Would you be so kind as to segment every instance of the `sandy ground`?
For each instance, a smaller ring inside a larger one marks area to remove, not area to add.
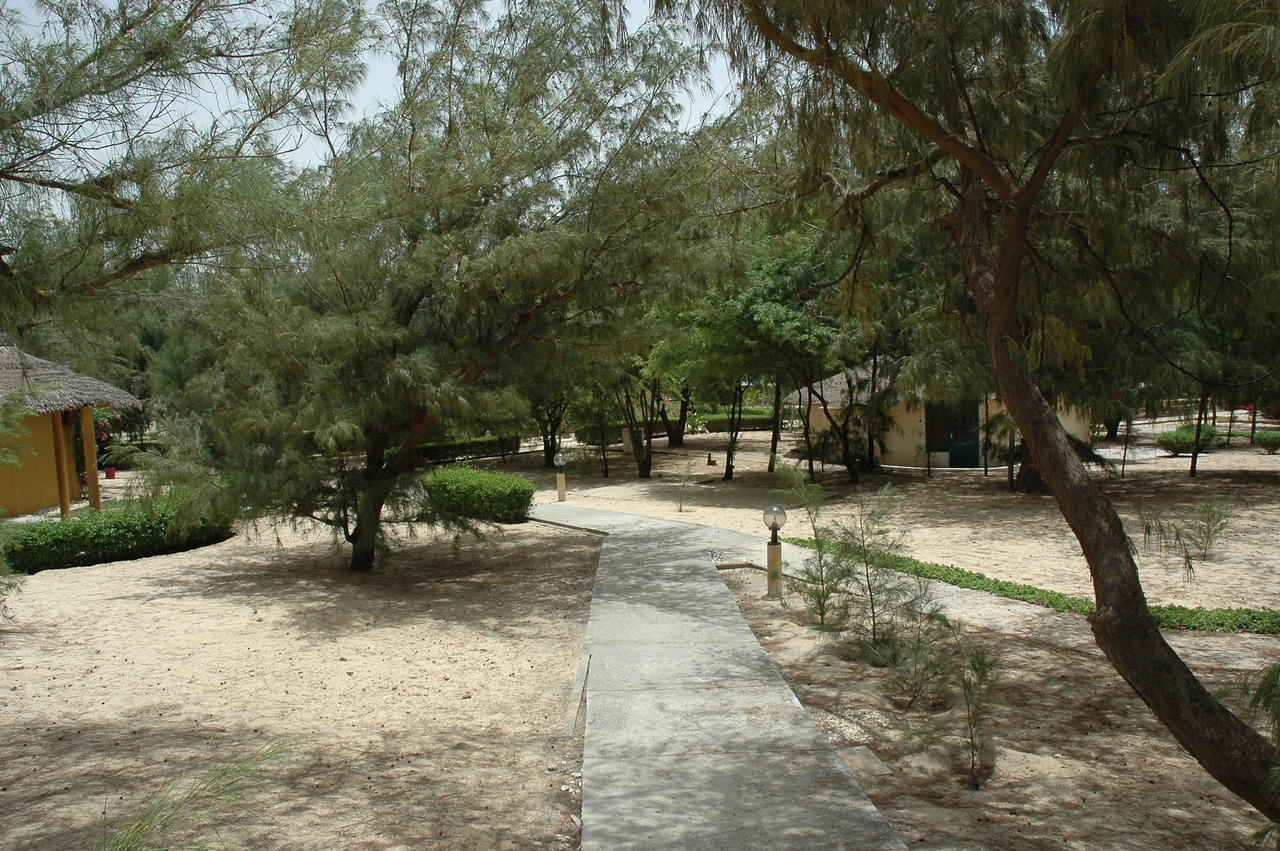
[[[291,742],[292,757],[266,767],[266,783],[239,805],[216,814],[221,847],[463,848],[576,847],[581,749],[576,682],[598,538],[528,523],[492,535],[483,543],[420,536],[400,544],[392,561],[367,577],[344,573],[342,557],[324,535],[265,531],[185,554],[36,575],[12,604],[15,620],[0,628],[0,848],[69,848],[90,846],[101,821],[134,812],[155,788],[282,738]],[[762,575],[747,570],[724,573],[751,624],[815,719],[854,765],[876,801],[913,846],[957,848],[1242,847],[1261,821],[1187,759],[1095,651],[1082,618],[1045,613],[1035,629],[970,630],[995,651],[1002,685],[989,729],[999,746],[994,771],[981,791],[966,788],[956,770],[956,709],[907,710],[895,703],[887,675],[808,627],[801,608],[762,600]],[[1272,526],[1280,498],[1280,457],[1235,448],[1202,458],[1200,476],[1188,479],[1185,459],[1145,458],[1104,484],[1130,523],[1142,504],[1176,522],[1207,497],[1235,499],[1232,526],[1188,581],[1180,558],[1156,551],[1139,555],[1152,601],[1224,606],[1277,604]],[[1082,595],[1088,593],[1087,571],[1050,498],[1009,495],[1000,472],[870,477],[864,489],[892,482],[902,499],[894,521],[912,555]],[[694,436],[684,451],[659,450],[656,478],[642,482],[615,448],[607,480],[584,452],[569,465],[569,498],[576,503],[764,534],[760,511],[777,497],[766,467],[767,435],[749,434],[733,482],[721,482],[723,435]],[[1182,633],[1170,638],[1213,689],[1230,685],[1240,668],[1280,658],[1280,637]],[[541,499],[554,499],[554,476],[528,454],[493,466],[533,478]],[[851,490],[842,471],[827,469],[828,518],[839,519]],[[806,534],[801,513],[793,510],[785,534]]]
[[[420,536],[402,543],[392,560],[370,575],[350,575],[327,535],[280,530],[239,536],[221,544],[183,554],[34,575],[12,602],[13,621],[0,627],[0,848],[91,848],[102,822],[137,812],[152,791],[275,741],[288,740],[291,757],[265,766],[265,783],[241,802],[215,812],[215,846],[271,848],[487,848],[576,847],[581,752],[575,688],[599,537],[528,524],[492,533],[483,543]]]
[[[1031,627],[967,630],[997,656],[998,699],[986,728],[996,744],[995,766],[981,791],[965,786],[958,706],[904,709],[886,672],[861,661],[852,648],[812,629],[797,597],[786,608],[766,599],[760,571],[730,571],[724,574],[749,622],[799,696],[909,844],[923,848],[1242,848],[1266,821],[1207,776],[1179,747],[1101,657],[1082,617],[1044,612]],[[1148,450],[1118,478],[1099,477],[1137,541],[1144,580],[1151,601],[1215,607],[1276,606],[1280,600],[1274,526],[1280,501],[1280,457],[1239,447],[1202,456],[1196,478],[1187,477],[1188,460]],[[934,474],[902,473],[867,478],[860,488],[873,490],[891,482],[902,500],[892,520],[911,556],[1091,598],[1087,567],[1052,498],[1010,494],[1001,471]],[[721,482],[723,435],[695,436],[684,453],[659,449],[655,480],[637,484],[626,458],[612,456],[613,476],[602,480],[597,465],[581,458],[570,470],[570,499],[577,504],[738,529],[765,535],[760,510],[775,498],[773,477],[766,473],[767,435],[749,434],[731,482]],[[1243,670],[1280,660],[1280,637],[1178,632],[1167,637],[1213,691],[1227,691]],[[1230,528],[1188,579],[1180,555],[1142,549],[1140,506],[1178,523],[1205,499],[1234,502]],[[844,518],[851,488],[843,471],[829,468],[820,477],[833,495],[823,515],[829,522]],[[802,512],[791,510],[785,534],[807,535]]]
[[[1189,459],[1147,450],[1145,458],[1127,463],[1124,477],[1099,474],[1100,485],[1116,504],[1135,545],[1149,602],[1215,608],[1280,606],[1280,551],[1275,548],[1275,522],[1280,513],[1280,457],[1244,445],[1201,455],[1196,478],[1187,477]],[[899,472],[865,477],[858,488],[851,487],[843,469],[829,466],[818,474],[831,495],[822,522],[837,523],[848,516],[847,499],[853,490],[872,491],[890,484],[901,501],[892,519],[906,553],[920,559],[960,567],[994,577],[1091,598],[1090,578],[1078,545],[1051,497],[1009,493],[1004,469],[951,472]],[[760,511],[774,500],[790,509],[784,535],[802,537],[811,534],[802,512],[776,491],[777,478],[767,472],[768,434],[753,432],[745,434],[732,481],[722,482],[724,435],[695,435],[683,451],[666,450],[655,440],[655,478],[643,483],[634,478],[634,464],[615,447],[610,455],[611,477],[602,479],[598,464],[581,449],[566,473],[573,503],[765,534]],[[1195,557],[1190,578],[1179,550],[1162,550],[1153,538],[1145,548],[1141,512],[1155,513],[1171,524],[1186,523],[1205,499],[1232,505],[1230,525],[1205,558]],[[537,499],[554,500],[553,479],[527,457],[494,466],[528,475],[541,485]],[[791,439],[783,463],[799,464]],[[717,466],[707,466],[708,453]]]

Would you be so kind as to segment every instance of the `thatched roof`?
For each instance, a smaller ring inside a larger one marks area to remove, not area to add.
[[[20,351],[7,336],[0,335],[0,398],[25,390],[29,394],[23,407],[34,413],[48,413],[90,406],[109,406],[118,408],[139,407],[143,403],[131,394],[104,382],[77,373],[65,366],[34,357]]]
[[[791,405],[820,405],[823,398],[831,409],[842,409],[848,404],[848,384],[845,373],[837,373],[821,380],[814,385],[812,391],[807,387],[802,387],[785,397],[784,404]],[[853,381],[855,398],[861,402],[866,395],[866,387],[870,382],[870,371],[858,368],[847,371]]]

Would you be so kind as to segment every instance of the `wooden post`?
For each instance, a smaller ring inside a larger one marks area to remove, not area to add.
[[[95,431],[92,406],[80,408],[82,445],[85,462],[85,473],[90,505],[96,509],[101,509],[101,497],[97,466]]]
[[[781,598],[782,594],[781,543],[775,540],[767,543],[766,576],[766,595],[771,598]]]
[[[556,474],[557,494],[557,501],[562,502],[566,501],[566,475],[562,467]]]
[[[61,412],[55,412],[50,415],[53,429],[55,464],[61,515],[64,519],[70,516],[71,506],[68,478],[68,469],[67,444]]]

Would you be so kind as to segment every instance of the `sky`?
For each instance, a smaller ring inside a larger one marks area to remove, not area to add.
[[[723,56],[712,56],[710,60],[710,86],[705,90],[686,93],[679,98],[685,102],[684,128],[689,129],[702,123],[704,115],[714,117],[727,112],[735,85]],[[351,98],[352,106],[345,120],[354,121],[394,102],[396,91],[394,62],[390,57],[372,52],[365,57],[368,68],[364,82]],[[198,126],[208,126],[234,102],[234,96],[229,91],[216,89],[203,92],[197,99],[198,106],[187,114],[187,118]],[[320,162],[325,151],[322,141],[309,139],[287,157],[295,167],[306,167]],[[28,23],[34,24],[43,17],[31,0],[0,0],[0,10],[19,13]],[[627,27],[632,30],[641,26],[651,13],[651,0],[627,0]],[[495,15],[502,11],[505,0],[487,0]],[[372,6],[377,0],[367,0]]]
[[[705,113],[715,117],[727,110],[735,85],[724,57],[717,55],[710,58],[710,88],[706,91],[693,92],[681,99],[686,103],[685,129],[699,125]],[[376,109],[379,103],[390,104],[395,98],[395,84],[394,63],[389,57],[373,54],[366,57],[369,69],[363,87],[352,97],[354,117]],[[646,21],[651,12],[651,0],[627,0],[627,26],[633,32]],[[503,3],[499,0],[488,0],[495,15],[501,12]]]

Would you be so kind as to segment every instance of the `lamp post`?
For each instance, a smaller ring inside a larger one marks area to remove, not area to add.
[[[771,538],[767,545],[766,575],[767,579],[767,596],[774,599],[782,596],[781,544],[778,537],[778,531],[785,525],[787,514],[781,506],[771,505],[763,511],[764,525],[771,531]]]
[[[558,501],[562,502],[566,500],[566,480],[564,468],[565,460],[565,456],[563,452],[557,451],[553,458],[553,461],[557,469],[556,477],[557,487]]]

